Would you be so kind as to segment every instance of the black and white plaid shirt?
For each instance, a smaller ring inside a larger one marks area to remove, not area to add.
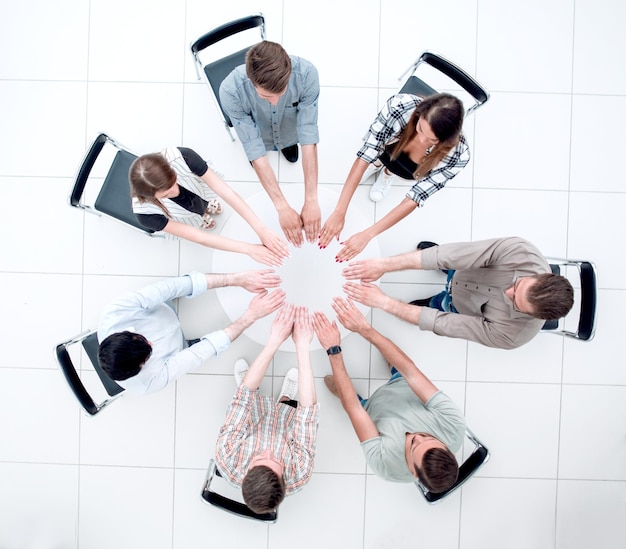
[[[373,162],[383,153],[385,146],[398,141],[400,134],[407,124],[414,110],[421,101],[420,97],[408,94],[400,94],[390,97],[370,127],[364,139],[364,143],[356,156],[369,163]],[[470,157],[469,147],[465,138],[462,134],[459,142],[430,172],[427,176],[415,183],[406,196],[421,206],[431,195],[440,190],[468,164]]]

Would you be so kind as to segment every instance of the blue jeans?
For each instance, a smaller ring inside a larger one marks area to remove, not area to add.
[[[451,289],[451,284],[455,271],[450,269],[447,275],[446,289],[438,294],[437,294],[430,299],[428,307],[444,312],[458,313],[452,302]]]
[[[391,376],[387,383],[390,383],[402,377],[402,376],[398,370],[393,366],[391,368]],[[362,406],[365,406],[368,400],[363,398],[357,393],[357,395]]]

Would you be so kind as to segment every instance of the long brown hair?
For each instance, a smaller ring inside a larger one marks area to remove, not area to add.
[[[129,176],[131,196],[136,197],[140,203],[148,202],[158,206],[165,214],[169,218],[171,217],[166,207],[155,195],[158,191],[164,191],[172,187],[176,182],[177,178],[176,173],[171,167],[166,159],[160,153],[151,153],[138,157],[132,164],[129,171]]]
[[[400,134],[400,138],[393,149],[391,156],[392,161],[397,159],[401,152],[416,135],[416,128],[418,120],[422,117],[430,126],[438,141],[429,154],[420,159],[417,170],[413,174],[416,180],[423,179],[449,152],[459,141],[461,134],[464,116],[464,108],[462,102],[453,95],[442,93],[424,98],[412,113],[407,125]]]

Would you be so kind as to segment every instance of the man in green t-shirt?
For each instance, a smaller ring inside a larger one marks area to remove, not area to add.
[[[344,327],[359,334],[378,348],[392,368],[392,376],[388,383],[374,392],[368,400],[363,400],[356,392],[344,365],[340,342],[340,333],[335,322],[330,322],[324,314],[317,312],[314,316],[314,327],[320,343],[327,349],[333,374],[325,377],[325,382],[330,391],[340,399],[360,441],[368,464],[376,474],[387,480],[399,482],[413,482],[416,478],[432,492],[443,492],[455,483],[458,475],[458,465],[454,454],[461,446],[465,430],[465,420],[456,405],[429,380],[400,348],[372,327],[351,301],[338,297],[333,300],[333,308]]]

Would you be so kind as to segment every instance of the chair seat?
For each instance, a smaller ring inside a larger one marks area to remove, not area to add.
[[[137,228],[145,232],[155,232],[147,229],[140,224],[132,209],[129,180],[128,176],[130,167],[137,156],[125,150],[119,150],[116,154],[97,198],[94,204],[94,208],[99,211]]]
[[[409,77],[399,92],[400,93],[406,93],[422,97],[426,97],[438,93],[438,92],[420,79],[414,75]]]

